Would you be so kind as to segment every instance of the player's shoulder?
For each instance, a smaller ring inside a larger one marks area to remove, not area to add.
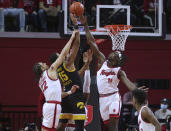
[[[149,123],[149,117],[153,116],[153,112],[152,111],[148,106],[144,106],[143,108],[142,106],[141,113],[141,117],[145,122]]]
[[[150,112],[152,112],[150,108],[147,106],[143,106],[141,110],[142,114],[152,113]]]

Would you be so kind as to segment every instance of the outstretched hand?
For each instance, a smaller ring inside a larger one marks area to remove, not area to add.
[[[74,25],[78,25],[78,22],[75,14],[70,13],[70,17]]]
[[[79,86],[77,85],[73,85],[71,89],[72,94],[76,92],[77,89],[79,89]]]
[[[87,21],[87,17],[82,15],[82,16],[79,17],[80,21],[83,25],[85,25]]]
[[[146,86],[142,86],[137,88],[146,92],[148,92],[149,88],[146,88]]]

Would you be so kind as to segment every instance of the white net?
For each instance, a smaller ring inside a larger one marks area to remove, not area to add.
[[[108,26],[107,31],[112,40],[112,50],[116,50],[123,51],[125,50],[125,44],[128,36],[130,32],[131,28],[126,27],[128,26],[123,26],[122,29],[118,26],[114,26],[118,28],[114,29],[111,25],[111,27],[109,27]]]

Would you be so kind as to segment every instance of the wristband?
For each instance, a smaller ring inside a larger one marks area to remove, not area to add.
[[[74,29],[79,29],[78,26],[79,25],[74,25]]]
[[[68,91],[67,94],[70,95],[73,93],[70,91]]]

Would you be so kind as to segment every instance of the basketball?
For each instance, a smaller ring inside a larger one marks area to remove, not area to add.
[[[70,7],[70,11],[71,13],[77,15],[75,16],[79,16],[83,15],[84,11],[84,5],[79,2],[74,2]]]

